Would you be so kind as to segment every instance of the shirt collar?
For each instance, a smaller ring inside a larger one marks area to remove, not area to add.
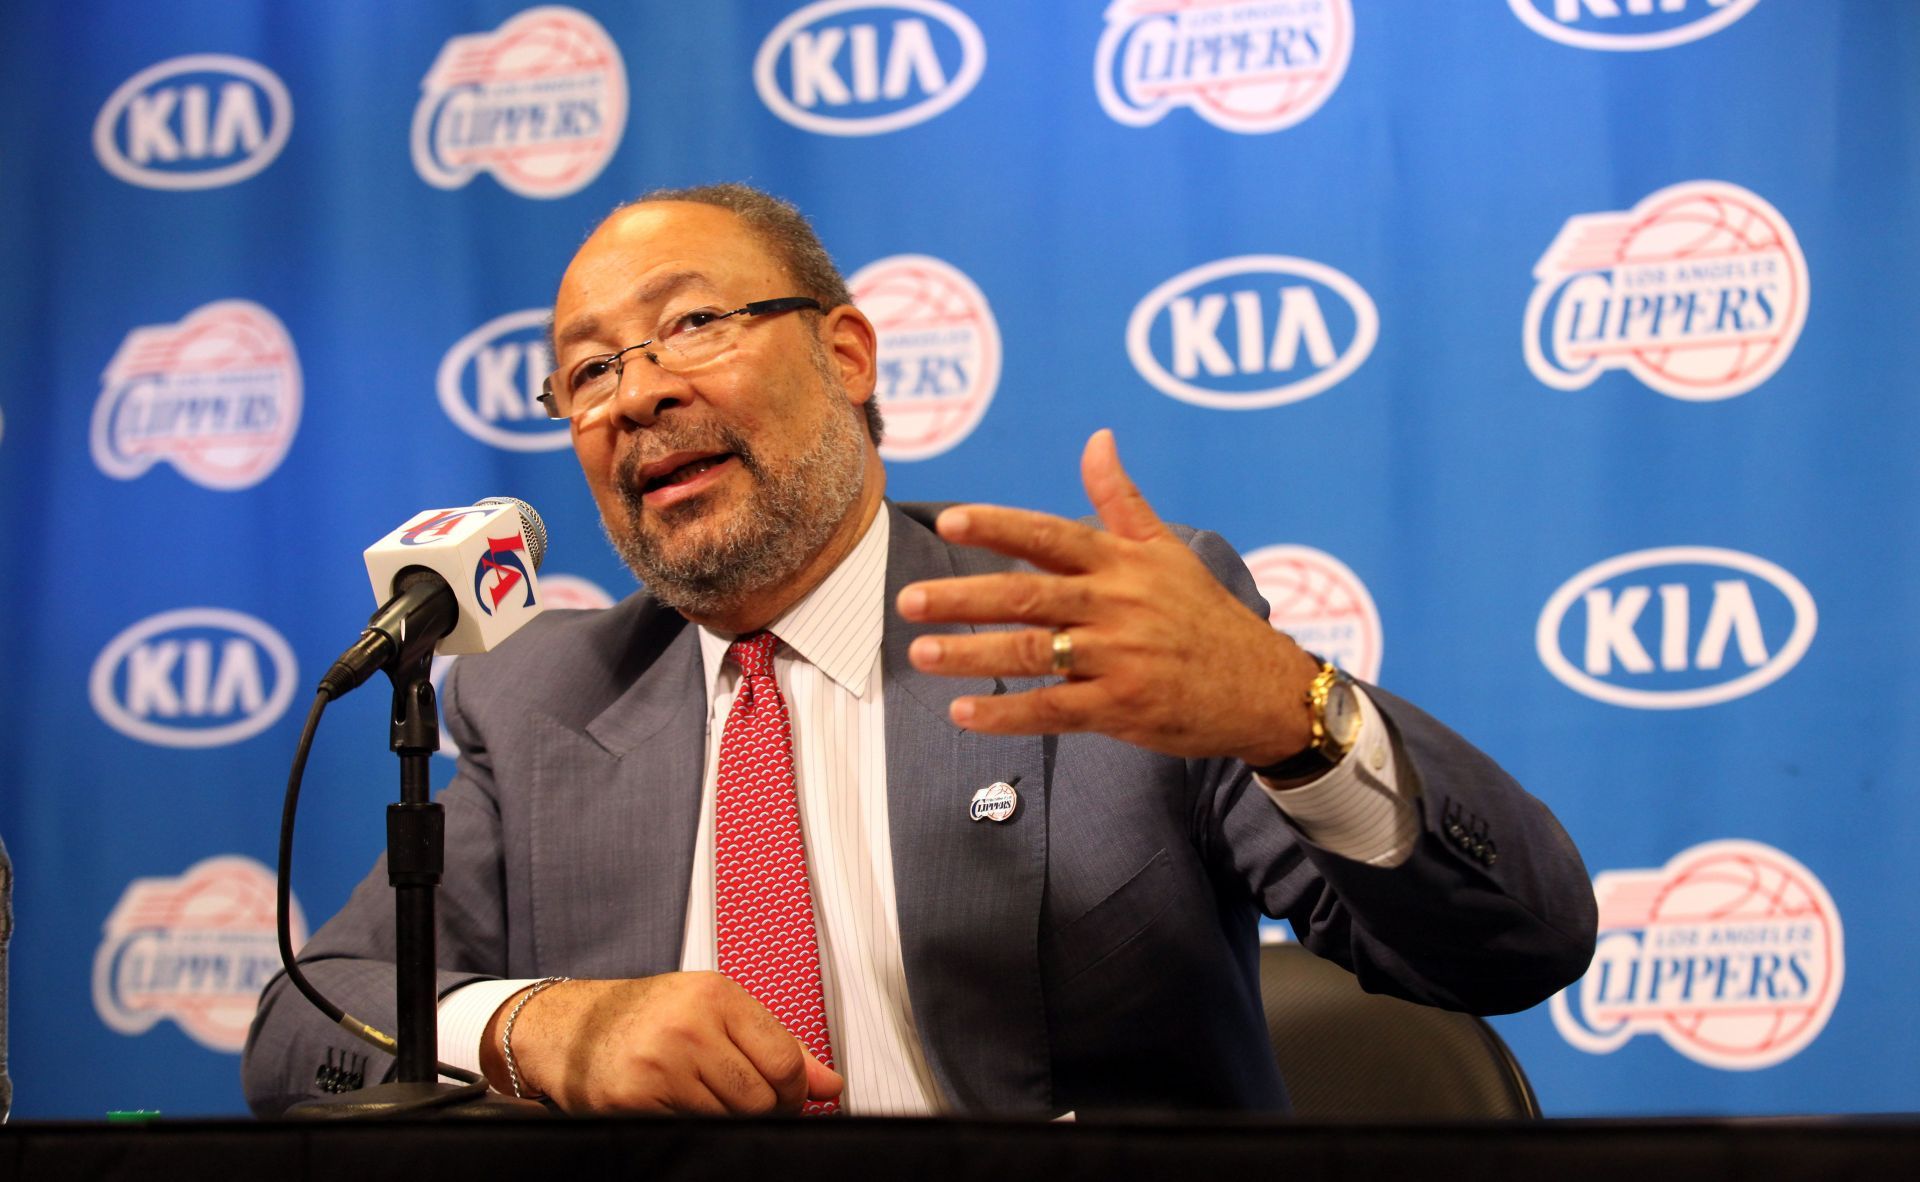
[[[883,637],[885,580],[889,538],[888,512],[883,504],[851,552],[817,586],[767,627],[783,642],[851,695],[864,696]],[[701,626],[699,631],[704,675],[710,698],[734,636]]]

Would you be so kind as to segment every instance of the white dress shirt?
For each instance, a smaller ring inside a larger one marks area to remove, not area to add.
[[[775,650],[774,673],[791,714],[797,788],[820,950],[829,1030],[838,1069],[847,1082],[842,1106],[853,1114],[926,1114],[941,1106],[914,1020],[902,960],[888,823],[881,650],[884,627],[888,513],[881,511],[848,556],[823,582],[768,627],[783,643]],[[1300,787],[1278,787],[1260,778],[1261,786],[1296,828],[1311,841],[1340,855],[1378,865],[1396,865],[1409,855],[1418,837],[1418,815],[1398,793],[1394,756],[1376,707],[1361,693],[1362,728],[1346,759],[1324,776]],[[699,636],[709,705],[705,770],[680,965],[682,970],[712,970],[717,962],[713,881],[713,811],[720,739],[739,682],[739,670],[723,658],[733,638],[701,627]],[[438,1027],[441,1059],[477,1071],[479,1040],[494,1012],[531,980],[480,981],[451,992],[439,1002]]]

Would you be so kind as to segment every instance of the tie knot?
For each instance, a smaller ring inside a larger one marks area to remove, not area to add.
[[[729,646],[728,656],[741,670],[747,678],[772,674],[772,655],[779,640],[770,632],[762,630],[740,637]]]

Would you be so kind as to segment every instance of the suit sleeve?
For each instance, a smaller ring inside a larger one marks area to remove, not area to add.
[[[446,810],[445,870],[435,903],[439,996],[480,978],[504,976],[506,956],[500,816],[488,749],[459,707],[460,662],[449,673],[445,698],[447,723],[462,751],[459,774],[437,798]],[[381,1082],[392,1070],[393,1057],[332,1023],[292,986],[282,973],[264,990],[242,1057],[243,1092],[256,1116],[275,1117],[295,1102],[323,1094],[319,1077],[328,1064],[360,1065],[367,1083]],[[321,993],[352,1016],[390,1034],[395,1033],[394,901],[383,854],[343,908],[298,951],[300,967]]]
[[[1317,846],[1287,822],[1238,760],[1212,760],[1199,763],[1202,839],[1225,874],[1248,885],[1265,914],[1288,919],[1306,947],[1352,970],[1367,989],[1444,1007],[1481,1013],[1513,1012],[1536,1004],[1579,977],[1592,957],[1596,933],[1595,901],[1587,871],[1572,841],[1551,813],[1489,758],[1422,710],[1372,685],[1366,689],[1389,727],[1402,789],[1419,812],[1419,833],[1412,854],[1397,867],[1370,866]],[[1243,563],[1219,535],[1199,533],[1189,543],[1237,596],[1264,617],[1268,611]]]

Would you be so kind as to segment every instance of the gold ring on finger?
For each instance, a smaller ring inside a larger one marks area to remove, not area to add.
[[[1074,655],[1073,642],[1069,632],[1065,628],[1053,630],[1051,640],[1051,671],[1055,676],[1067,677],[1072,673]]]

